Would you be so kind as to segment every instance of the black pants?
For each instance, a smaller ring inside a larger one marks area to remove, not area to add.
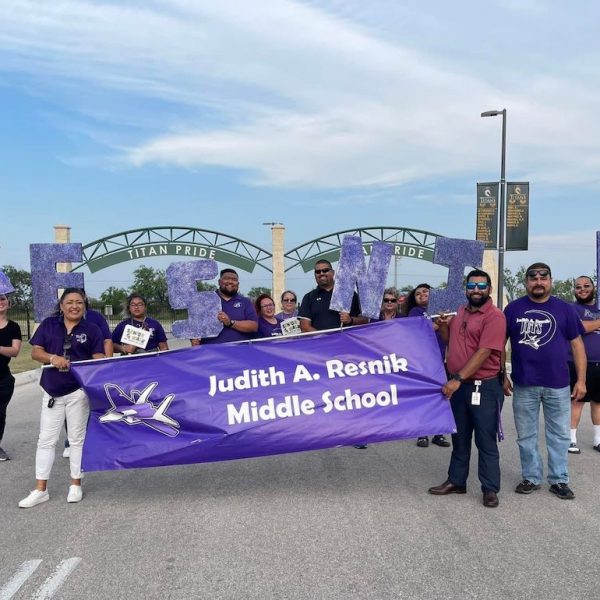
[[[465,486],[468,478],[473,432],[478,450],[478,473],[482,491],[491,491],[498,492],[500,488],[500,477],[499,454],[497,444],[497,435],[499,412],[503,403],[503,395],[502,388],[497,378],[483,381],[479,389],[481,396],[479,405],[472,405],[471,396],[475,388],[474,383],[464,382],[451,398],[451,405],[457,428],[457,433],[452,435],[453,449],[448,474],[450,481],[458,486]]]
[[[0,379],[0,440],[2,440],[5,428],[7,407],[13,395],[15,378],[10,374]]]

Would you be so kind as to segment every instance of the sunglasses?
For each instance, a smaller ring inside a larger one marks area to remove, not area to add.
[[[487,282],[468,282],[470,283],[466,283],[466,289],[469,290],[474,290],[476,289],[481,290],[485,290],[489,287]]]
[[[285,298],[281,301],[286,302],[296,302],[296,298]]]
[[[384,302],[387,303],[397,303],[397,299],[395,298],[384,298]]]
[[[314,275],[326,274],[328,273],[333,269],[329,268],[325,268],[323,269],[315,269],[314,273],[316,274]]]
[[[64,339],[63,346],[63,356],[68,360],[70,360],[70,356],[72,347],[72,340],[73,334],[66,334]]]
[[[541,279],[545,279],[549,277],[550,273],[550,271],[545,269],[536,269],[532,270],[528,270],[526,274],[528,279],[534,279],[539,276]]]

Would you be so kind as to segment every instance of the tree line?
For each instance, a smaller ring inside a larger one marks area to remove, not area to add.
[[[128,288],[111,286],[104,290],[98,299],[89,297],[92,303],[112,306],[114,311],[118,311],[122,307],[127,296],[133,292],[139,293],[146,298],[149,303],[167,305],[168,301],[168,292],[165,270],[142,265],[133,272],[133,282]],[[20,307],[32,309],[31,275],[28,271],[16,268],[10,265],[4,265],[1,269],[10,280],[15,290],[13,298],[13,304]],[[509,268],[504,268],[504,287],[506,295],[509,301],[525,295],[525,266],[521,266],[514,274]],[[573,292],[574,278],[562,280],[558,279],[553,279],[553,294],[562,299],[569,302],[573,301]],[[252,287],[247,294],[251,299],[255,299],[262,293],[271,293],[271,289],[264,287]],[[217,289],[216,285],[204,282],[198,282],[197,287],[198,291],[213,291]],[[412,290],[412,286],[404,286],[400,293],[408,293]],[[592,278],[597,285],[597,272],[593,273]]]

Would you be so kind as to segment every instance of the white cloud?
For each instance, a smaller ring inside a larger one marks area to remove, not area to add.
[[[498,162],[500,119],[480,119],[481,110],[508,107],[509,159],[513,177],[589,184],[598,181],[600,122],[592,117],[600,95],[596,78],[576,78],[563,69],[552,71],[555,56],[534,56],[522,35],[523,60],[516,59],[514,77],[503,57],[483,65],[477,62],[477,51],[487,32],[474,32],[470,46],[464,36],[474,27],[461,22],[468,7],[460,6],[456,16],[445,6],[438,21],[414,7],[398,8],[387,2],[373,2],[371,12],[356,3],[301,3],[288,0],[247,0],[243,2],[170,0],[123,4],[70,0],[42,3],[31,0],[6,0],[0,4],[0,66],[6,71],[25,73],[42,81],[48,90],[65,85],[114,93],[114,122],[126,121],[123,110],[135,124],[143,123],[144,102],[162,101],[161,118],[140,141],[139,132],[128,140],[123,158],[134,166],[156,163],[186,167],[219,166],[245,171],[247,180],[257,185],[343,188],[395,186],[424,179],[463,176],[468,179]],[[545,33],[547,13],[542,2],[529,1],[519,23],[536,39]],[[109,122],[112,115],[98,112],[74,93],[70,97],[80,112]],[[488,27],[488,37],[507,34],[481,16],[474,29]],[[396,38],[386,26],[386,15],[402,26]],[[498,3],[497,10],[520,11],[514,1]],[[183,108],[186,118],[177,118]]]

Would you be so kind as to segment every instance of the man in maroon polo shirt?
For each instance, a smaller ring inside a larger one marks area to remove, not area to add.
[[[458,432],[452,435],[453,448],[447,479],[443,484],[430,488],[429,493],[436,495],[446,495],[452,493],[465,494],[468,477],[473,431],[479,454],[478,474],[483,494],[483,504],[487,507],[498,507],[497,493],[500,489],[500,471],[497,438],[500,432],[500,414],[504,396],[499,375],[501,370],[501,355],[505,344],[506,322],[503,312],[493,305],[491,297],[491,280],[486,272],[476,269],[467,274],[466,287],[467,304],[459,308],[456,316],[450,320],[440,319],[440,333],[448,342],[447,360],[449,379],[443,387],[443,393],[450,401]]]

